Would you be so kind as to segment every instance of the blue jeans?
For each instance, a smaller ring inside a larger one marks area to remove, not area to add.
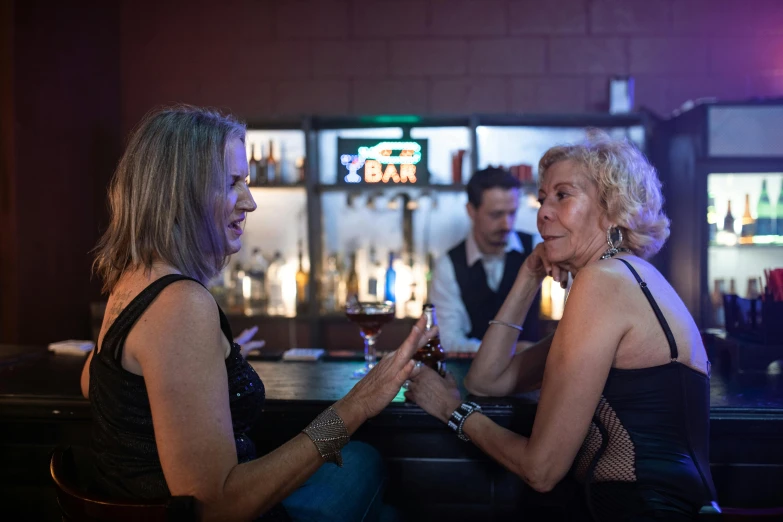
[[[306,482],[285,499],[282,503],[291,518],[297,522],[375,522],[381,520],[393,520],[395,517],[388,506],[383,506],[382,499],[386,478],[385,467],[380,455],[371,445],[354,441],[342,448],[343,468],[330,463],[325,464]]]

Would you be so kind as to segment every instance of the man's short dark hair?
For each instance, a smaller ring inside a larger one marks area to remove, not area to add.
[[[475,172],[468,182],[467,187],[468,200],[476,209],[481,205],[483,192],[489,189],[496,188],[501,188],[506,190],[517,189],[521,186],[520,181],[516,178],[506,169],[494,167],[491,167]]]

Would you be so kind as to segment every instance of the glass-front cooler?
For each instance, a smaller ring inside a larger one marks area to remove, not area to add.
[[[736,295],[746,299],[758,299],[766,287],[765,270],[783,266],[783,172],[740,172],[736,173],[710,173],[707,177],[708,202],[707,215],[709,242],[707,257],[707,278],[712,309],[708,318],[712,326],[725,327],[725,313],[722,294]]]
[[[783,104],[759,103],[712,103],[694,107],[658,125],[656,150],[656,162],[662,177],[667,204],[666,210],[671,220],[671,235],[666,248],[666,274],[702,328],[725,328],[726,314],[723,295],[728,295],[749,300],[759,299],[767,286],[766,274],[772,269],[783,267]]]

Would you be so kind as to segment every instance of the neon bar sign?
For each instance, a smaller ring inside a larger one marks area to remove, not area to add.
[[[430,177],[427,168],[427,140],[384,140],[346,139],[338,138],[338,184],[349,185],[375,184],[380,185],[427,185]]]

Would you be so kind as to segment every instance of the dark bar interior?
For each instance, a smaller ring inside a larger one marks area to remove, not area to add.
[[[237,149],[241,173],[236,242],[221,268],[200,281],[228,320],[227,348],[241,350],[238,365],[262,379],[262,407],[246,433],[260,458],[302,439],[319,447],[308,423],[330,411],[383,461],[382,515],[368,513],[364,520],[607,520],[578,479],[582,448],[552,484],[535,482],[531,457],[517,469],[489,447],[509,448],[509,439],[486,435],[501,427],[517,443],[541,449],[561,438],[540,411],[557,407],[578,425],[580,395],[546,395],[546,383],[582,382],[579,370],[558,380],[559,357],[518,359],[541,372],[535,386],[496,393],[502,379],[486,378],[487,360],[534,352],[543,338],[556,354],[577,336],[588,346],[600,323],[607,332],[628,322],[606,363],[601,400],[613,404],[637,459],[631,482],[645,481],[644,441],[611,393],[624,371],[643,371],[684,360],[705,384],[705,471],[699,468],[699,448],[688,447],[705,489],[715,488],[691,520],[783,520],[783,3],[773,0],[744,1],[614,0],[295,0],[58,2],[9,0],[0,7],[0,520],[60,521],[67,509],[49,469],[55,447],[90,453],[97,411],[80,387],[84,365],[122,308],[102,288],[105,280],[93,270],[99,242],[113,220],[107,196],[115,171],[154,109],[181,104],[212,108],[247,125]],[[656,170],[661,189],[626,179],[613,188],[645,201],[660,192],[669,228],[649,257],[635,227],[650,216],[610,224],[598,255],[630,259],[642,277],[615,262],[633,302],[612,316],[614,294],[572,294],[581,250],[558,265],[555,253],[588,219],[568,218],[551,181],[582,156],[565,156],[543,164],[554,146],[601,141],[626,144]],[[461,402],[480,406],[480,414],[451,407],[444,420],[427,410],[417,367],[389,403],[353,427],[342,409],[362,376],[388,353],[399,354],[423,310],[440,335],[412,356],[441,374],[452,373]],[[518,291],[537,251],[552,261],[515,319],[506,297]],[[659,331],[663,360],[622,358],[627,342]],[[285,495],[263,509],[272,520],[298,520]],[[586,443],[601,429],[600,402],[578,438]],[[684,424],[699,416],[698,398],[683,391]],[[481,215],[490,193],[514,208]],[[467,444],[446,426],[452,411],[466,426]],[[569,322],[585,299],[592,319]],[[175,483],[163,458],[164,488]],[[588,472],[601,474],[602,449]],[[648,307],[657,299],[669,324]],[[598,354],[584,359],[588,375]]]

